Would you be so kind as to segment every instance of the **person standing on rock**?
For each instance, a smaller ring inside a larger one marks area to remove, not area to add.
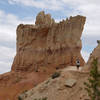
[[[34,68],[35,72],[38,72],[38,65],[36,63]]]
[[[78,59],[77,58],[76,63],[77,68],[79,71],[80,64],[80,60]]]

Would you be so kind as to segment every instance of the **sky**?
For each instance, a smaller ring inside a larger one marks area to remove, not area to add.
[[[46,13],[50,13],[54,19],[58,22],[61,20],[71,16],[81,15],[86,16],[86,24],[85,24],[82,36],[82,52],[81,50],[82,55],[86,62],[88,59],[90,54],[97,45],[97,40],[100,40],[100,0],[0,0],[0,74],[7,72],[11,70],[11,66],[15,55],[16,55],[16,31],[17,25],[22,24],[34,24],[35,22],[36,15],[41,11],[45,11]]]

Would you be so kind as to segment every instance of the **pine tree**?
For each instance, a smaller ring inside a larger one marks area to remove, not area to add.
[[[90,98],[90,100],[100,100],[100,72],[99,74],[97,63],[98,65],[97,59],[94,59],[92,65],[92,67],[90,71],[90,75],[88,79],[88,80],[89,81],[84,83],[86,87],[85,88]]]

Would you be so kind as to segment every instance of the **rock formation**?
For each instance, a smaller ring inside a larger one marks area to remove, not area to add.
[[[84,68],[85,71],[90,71],[93,60],[96,58],[98,59],[98,67],[100,71],[100,42],[98,41],[97,40],[98,45],[97,46],[90,55],[89,59],[85,67]]]
[[[75,65],[76,59],[79,58],[82,66],[84,63],[84,61],[80,53],[81,47],[82,49],[81,38],[80,40],[81,36],[84,26],[86,17],[80,16],[71,17],[68,19],[64,20],[59,23],[55,23],[54,19],[51,18],[50,14],[45,15],[45,13],[43,12],[41,12],[37,15],[35,25],[24,25],[22,24],[18,26],[17,31],[17,52],[12,68],[13,71],[19,71],[17,70],[24,71],[32,71],[36,69],[36,68],[47,67],[59,67],[71,65]]]
[[[48,27],[53,26],[51,25],[55,23],[55,22],[53,18],[52,19],[50,14],[46,14],[44,13],[46,12],[42,11],[37,15],[36,19],[36,23],[35,21],[36,26],[41,27]]]
[[[69,17],[71,18],[62,21],[58,23],[55,23],[54,19],[51,18],[50,14],[46,14],[43,12],[41,12],[37,15],[35,25],[26,25],[20,24],[17,29],[16,34],[17,32],[17,43],[16,56],[15,56],[11,71],[12,72],[5,73],[7,74],[0,75],[0,100],[18,100],[16,99],[18,95],[18,94],[26,90],[28,90],[34,87],[41,82],[45,80],[53,73],[57,70],[57,69],[66,67],[69,65],[75,65],[76,60],[77,58],[80,59],[81,65],[84,65],[84,61],[80,53],[81,47],[82,49],[81,38],[80,40],[81,37],[85,22],[86,18],[82,16],[79,15],[74,17]]]

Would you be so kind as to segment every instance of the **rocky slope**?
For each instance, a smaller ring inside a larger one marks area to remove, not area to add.
[[[90,55],[89,59],[87,63],[84,68],[84,71],[90,71],[93,60],[96,58],[98,59],[98,68],[100,71],[100,43],[99,41],[97,46]]]
[[[89,100],[89,98],[85,89],[84,82],[87,81],[87,78],[89,74],[87,73],[75,70],[69,70],[66,68],[60,71],[61,75],[57,78],[54,79],[50,78],[37,86],[38,87],[35,87],[27,92],[22,93],[19,97],[21,100],[45,100],[42,98],[47,98],[47,100]],[[75,82],[75,84],[72,85],[72,83],[73,83]],[[70,81],[70,82],[68,81],[69,79]],[[73,81],[74,79],[75,81]]]
[[[11,71],[2,75],[0,75],[0,100],[16,100],[18,94],[26,90],[28,90],[32,88],[41,82],[45,80],[53,73],[58,69],[66,67],[70,65],[75,65],[75,62],[77,58],[79,58],[81,62],[81,65],[84,65],[84,61],[80,53],[82,46],[81,41],[81,37],[85,22],[86,18],[82,16],[79,16],[71,17],[58,23],[55,23],[54,19],[51,18],[50,14],[46,14],[43,12],[41,12],[37,15],[35,25],[26,25],[20,24],[17,29],[17,43],[16,56],[15,56]]]

